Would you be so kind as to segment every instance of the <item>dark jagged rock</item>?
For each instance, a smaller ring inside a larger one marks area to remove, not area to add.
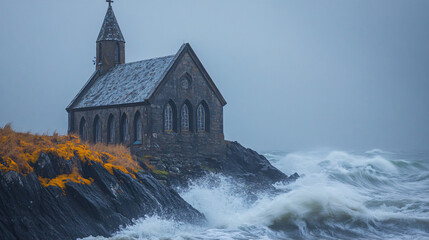
[[[14,171],[0,172],[0,239],[73,239],[90,236],[109,236],[121,226],[131,224],[133,219],[145,216],[155,215],[191,223],[201,223],[205,221],[204,216],[187,203],[168,185],[179,186],[185,186],[188,182],[205,176],[209,173],[218,173],[243,183],[252,198],[254,191],[273,189],[272,184],[278,182],[287,182],[292,181],[299,177],[296,173],[288,177],[271,165],[265,157],[250,149],[244,147],[236,142],[225,141],[225,150],[215,155],[185,151],[173,153],[140,156],[142,171],[135,173],[135,178],[128,174],[114,168],[112,175],[104,166],[96,162],[80,159],[76,156],[68,160],[52,154],[41,153],[37,161],[31,165],[35,171],[26,175],[21,174]],[[91,179],[92,184],[85,184],[71,181],[66,183],[64,188],[53,186],[44,187],[40,182],[44,179],[53,179],[60,175],[68,176],[77,171],[83,179]],[[3,165],[7,164],[0,156],[0,161]]]
[[[237,142],[226,142],[227,148],[225,158],[220,162],[224,173],[240,179],[244,179],[246,182],[263,186],[272,184],[276,182],[288,182],[296,179],[297,173],[289,177],[285,174],[273,166],[271,164],[264,156],[249,148],[246,148]]]
[[[148,174],[141,172],[135,173],[136,179],[119,170],[113,169],[113,175],[97,162],[81,161],[75,158],[68,160],[42,153],[34,166],[34,172],[25,176],[14,171],[0,174],[0,239],[74,239],[91,235],[109,236],[121,226],[132,223],[132,219],[154,214],[171,218],[195,223],[204,221],[204,216],[187,203],[173,190],[165,186]],[[61,174],[70,174],[73,167],[77,167],[83,178],[93,178],[93,183],[89,185],[72,182],[67,182],[64,191],[60,188],[55,186],[42,187],[37,177],[52,178]]]
[[[168,154],[161,154],[157,153],[152,155],[148,159],[143,156],[139,159],[146,161],[153,165],[163,173],[161,174],[154,172],[154,176],[161,180],[169,183],[174,186],[186,186],[189,181],[203,177],[208,173],[219,173],[233,178],[238,181],[242,181],[252,189],[263,189],[271,187],[273,183],[280,182],[289,182],[295,180],[300,176],[296,173],[289,177],[271,165],[267,159],[252,149],[246,148],[237,142],[225,141],[225,151],[215,155],[208,155],[182,151]]]

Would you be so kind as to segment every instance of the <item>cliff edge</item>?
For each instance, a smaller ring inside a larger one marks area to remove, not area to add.
[[[154,177],[168,185],[183,187],[187,185],[190,180],[195,180],[211,173],[220,174],[233,178],[238,181],[243,181],[251,190],[265,190],[272,188],[272,184],[279,182],[288,182],[296,180],[299,176],[297,173],[288,176],[270,164],[266,158],[250,148],[246,148],[237,142],[225,141],[224,147],[224,151],[214,154],[208,154],[183,151],[171,152],[165,154],[157,152],[148,155],[147,151],[143,154],[136,151],[139,161],[144,163],[151,169]]]
[[[90,149],[77,138],[73,136],[40,136],[27,133],[17,133],[8,128],[0,129],[0,239],[72,239],[94,235],[109,236],[122,225],[131,224],[132,220],[147,215],[157,215],[186,222],[204,222],[204,216],[187,203],[172,189],[162,184],[148,173],[136,162],[132,160],[130,155],[116,151],[116,156],[105,152],[100,152]]]
[[[154,215],[180,221],[200,224],[205,222],[205,217],[184,200],[180,196],[172,187],[185,186],[189,181],[203,177],[210,173],[216,173],[231,177],[235,180],[244,182],[250,191],[273,189],[272,184],[279,181],[286,182],[294,180],[298,175],[287,176],[272,166],[264,156],[235,142],[225,141],[225,150],[215,155],[200,154],[193,152],[179,151],[175,153],[139,156],[132,157],[128,148],[120,145],[110,145],[82,143],[78,137],[72,135],[66,136],[57,136],[35,135],[28,133],[17,133],[8,126],[0,129],[0,239],[73,239],[90,236],[109,236],[123,226],[131,224],[133,220],[141,217]]]

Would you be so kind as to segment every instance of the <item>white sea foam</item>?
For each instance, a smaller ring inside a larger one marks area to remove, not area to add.
[[[421,239],[429,238],[429,169],[427,160],[401,159],[383,155],[384,151],[374,150],[363,154],[354,154],[342,151],[320,151],[283,154],[267,154],[267,156],[277,168],[289,174],[297,172],[303,176],[291,184],[275,184],[280,193],[274,195],[270,194],[258,193],[256,197],[248,193],[246,186],[221,175],[212,175],[191,184],[189,188],[180,190],[180,195],[195,208],[205,214],[208,222],[205,226],[197,226],[164,219],[156,216],[141,219],[116,234],[112,239],[285,239],[347,239],[351,238],[396,239],[410,238]],[[105,239],[103,238],[87,238],[91,239]]]

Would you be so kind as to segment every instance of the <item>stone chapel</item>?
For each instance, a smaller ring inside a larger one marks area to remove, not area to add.
[[[109,1],[109,6],[96,42],[96,67],[95,71],[66,109],[68,113],[68,132],[79,135],[81,139],[92,143],[115,144],[123,144],[135,151],[140,151],[144,154],[189,151],[196,153],[214,154],[224,149],[223,120],[223,108],[227,103],[193,50],[188,43],[182,45],[176,54],[129,63],[125,63],[125,41]]]

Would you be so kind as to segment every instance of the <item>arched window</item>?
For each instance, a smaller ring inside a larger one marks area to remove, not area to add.
[[[204,102],[200,103],[197,109],[197,131],[202,132],[204,131],[209,132],[209,110],[207,104],[203,101]]]
[[[192,78],[190,74],[186,72],[185,75],[184,73],[180,79],[180,86],[185,90],[190,89],[192,82]]]
[[[185,103],[182,107],[181,116],[181,130],[184,131],[189,131],[189,110],[187,105]]]
[[[80,122],[79,129],[79,134],[82,141],[87,141],[87,133],[86,122],[84,118],[85,117],[82,117]]]
[[[97,115],[94,120],[93,128],[94,142],[94,143],[98,143],[102,142],[102,132],[100,119],[98,115]]]
[[[135,144],[141,144],[142,142],[142,134],[143,128],[142,119],[140,113],[141,112],[136,112],[134,119],[134,130]]]
[[[167,131],[172,131],[176,132],[177,130],[177,123],[176,125],[177,119],[177,115],[176,106],[172,100],[170,100],[166,105],[164,109],[164,130]]]
[[[125,143],[125,141],[129,139],[128,134],[128,122],[126,114],[124,113],[122,116],[120,126],[120,141],[121,143]]]
[[[205,131],[205,110],[202,104],[200,104],[197,109],[197,130],[200,131]]]
[[[100,43],[98,43],[98,64],[102,63],[102,44]]]
[[[115,144],[115,123],[114,118],[112,114],[110,114],[108,121],[108,140],[108,144]]]
[[[192,111],[192,106],[188,100],[187,99],[183,105],[182,104],[181,115],[181,130],[184,131],[193,131],[193,124]]]
[[[120,46],[119,42],[116,42],[115,47],[115,61],[116,63],[120,63]]]
[[[172,108],[170,104],[167,104],[165,109],[164,112],[164,129],[167,131],[172,131],[173,129],[173,113]]]

